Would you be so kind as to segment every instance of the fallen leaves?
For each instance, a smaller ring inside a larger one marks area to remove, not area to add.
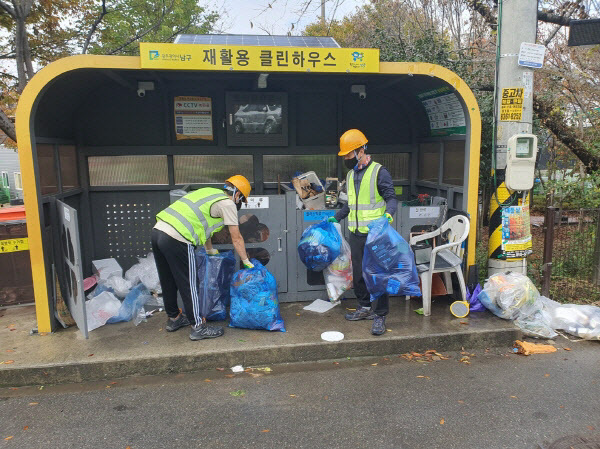
[[[445,420],[443,417],[440,421],[440,425],[444,425],[445,424]]]
[[[88,354],[88,357],[90,357],[94,356],[93,352],[92,354]]]
[[[371,366],[376,366],[379,364],[377,363],[372,363]]]
[[[294,398],[296,398],[298,396],[294,394],[290,394],[289,397]]]
[[[7,349],[6,352],[9,353],[13,353],[16,352],[12,349]]]
[[[0,362],[0,364],[10,364],[14,363],[14,360],[6,360],[8,361]]]
[[[550,377],[550,374],[544,374],[544,377]]]
[[[270,432],[270,429],[265,429],[261,430],[262,433],[266,433]]]
[[[450,357],[445,356],[434,349],[430,349],[421,354],[417,352],[412,351],[398,356],[407,360],[412,361],[424,363],[442,360],[448,360]]]
[[[230,391],[230,395],[236,397],[241,397],[245,395],[246,393],[246,391],[244,390],[236,390],[231,392]]]
[[[419,375],[415,377],[420,378],[430,379],[430,378],[429,376]]]
[[[31,402],[27,405],[31,406],[35,406],[39,404],[38,402]]]
[[[24,426],[24,429],[22,430],[28,430],[29,428],[29,426]]]
[[[460,404],[464,404],[464,401],[462,400],[458,400],[459,405]]]
[[[211,379],[207,379],[209,378],[205,379],[204,378],[204,382],[211,382]]]
[[[217,371],[221,371],[221,372],[225,371],[225,368],[223,368],[217,367],[216,369]]]
[[[562,348],[566,351],[571,351],[571,348],[566,347]]]
[[[459,361],[459,362],[467,364],[471,364],[470,357],[468,356],[463,356]]]
[[[11,436],[4,438],[6,441],[8,441],[14,438],[14,436]]]
[[[513,395],[511,395],[510,398],[517,399],[518,399],[518,397]]]
[[[235,376],[235,374],[225,374],[225,377],[230,378],[234,378]]]

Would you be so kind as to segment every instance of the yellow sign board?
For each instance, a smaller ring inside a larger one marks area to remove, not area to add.
[[[523,108],[524,88],[503,88],[502,91],[500,117],[500,121],[521,121]]]
[[[332,72],[375,73],[379,72],[379,49],[338,48],[280,47],[246,46],[178,44],[160,43],[140,43],[141,67],[147,69],[204,70],[250,71],[271,72]]]
[[[29,250],[29,243],[28,238],[18,238],[14,239],[0,240],[0,254],[12,252],[24,251]]]

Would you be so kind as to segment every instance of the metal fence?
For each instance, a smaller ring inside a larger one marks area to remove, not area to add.
[[[541,288],[542,294],[560,302],[579,302],[592,303],[600,300],[600,209],[559,210],[549,206],[546,212],[543,228],[533,229],[534,253],[541,254],[543,244],[543,260],[530,260],[530,271],[534,280]]]

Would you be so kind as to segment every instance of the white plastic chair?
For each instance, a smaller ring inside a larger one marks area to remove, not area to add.
[[[457,215],[447,220],[441,227],[434,231],[424,234],[414,236],[410,238],[410,246],[414,245],[418,242],[436,237],[447,232],[448,243],[436,247],[432,249],[429,263],[422,263],[417,265],[417,270],[421,280],[423,304],[423,314],[428,317],[431,313],[431,297],[432,277],[434,273],[443,273],[446,289],[449,295],[453,293],[451,274],[456,272],[460,286],[462,296],[462,300],[466,300],[466,288],[461,266],[462,261],[461,252],[461,245],[466,239],[469,233],[470,226],[468,218],[461,215]]]

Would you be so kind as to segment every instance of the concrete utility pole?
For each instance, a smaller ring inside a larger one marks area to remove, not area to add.
[[[321,0],[321,20],[323,27],[326,23],[325,8],[325,0]]]
[[[537,25],[537,0],[499,0],[498,23],[498,45],[496,65],[497,75],[496,85],[495,154],[495,167],[496,189],[490,203],[490,214],[488,264],[488,275],[509,270],[526,273],[526,258],[507,259],[502,250],[502,210],[507,205],[521,205],[521,195],[509,191],[504,184],[507,161],[507,142],[510,137],[519,133],[532,133],[533,77],[533,69],[518,65],[518,59],[521,43],[535,44]],[[518,104],[522,98],[522,114],[507,114],[507,102]]]

